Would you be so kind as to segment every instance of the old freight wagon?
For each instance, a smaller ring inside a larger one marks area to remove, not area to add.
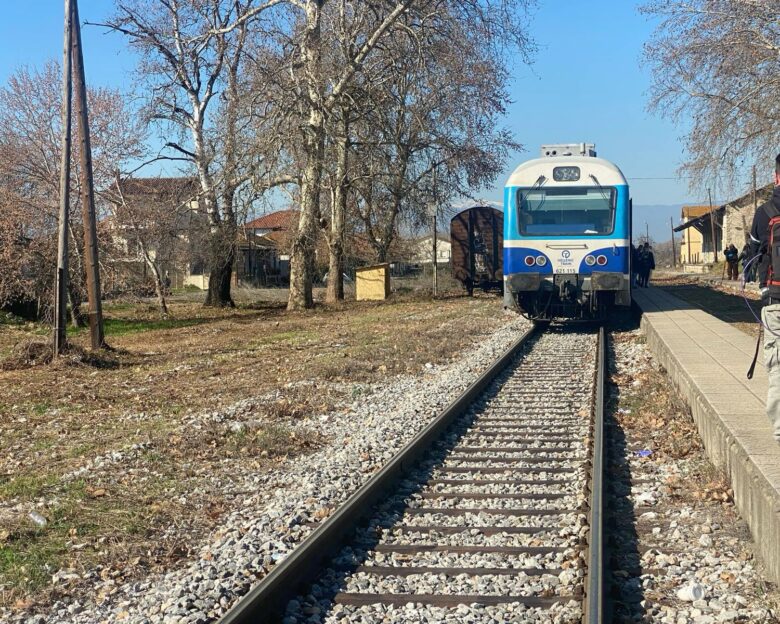
[[[474,288],[481,288],[486,291],[491,289],[502,290],[503,282],[502,248],[503,240],[503,213],[495,208],[484,206],[475,206],[461,211],[451,219],[450,232],[452,248],[451,257],[453,276],[464,285],[469,294],[473,293]]]

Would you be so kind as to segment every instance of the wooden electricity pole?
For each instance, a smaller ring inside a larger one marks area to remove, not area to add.
[[[68,269],[68,226],[69,214],[71,135],[72,81],[71,62],[72,32],[72,14],[70,0],[64,0],[64,39],[61,117],[61,137],[60,198],[59,213],[57,271],[55,279],[55,310],[54,353],[55,357],[63,352],[66,344]]]
[[[711,191],[708,187],[708,193],[710,213],[711,231],[712,241],[714,256],[714,262],[717,263],[718,261],[718,253],[716,241],[715,216],[713,212],[713,207],[711,193]]]
[[[756,171],[756,167],[757,166],[753,165],[752,170],[752,195],[754,212],[758,209],[757,201],[757,194]]]
[[[83,51],[77,0],[71,0],[72,22],[72,54],[76,113],[78,120],[79,157],[80,167],[82,212],[84,224],[84,234],[90,334],[92,349],[98,349],[104,346],[104,333],[101,300],[96,215],[93,180],[93,172],[88,113],[86,84],[83,57]]]
[[[437,262],[437,220],[436,209],[434,206],[433,223],[433,264],[432,262],[433,270],[433,297],[435,298],[437,295],[437,271],[438,267]]]
[[[673,267],[677,268],[676,267],[676,260],[675,239],[674,232],[673,217],[670,216],[670,220],[671,236],[672,251]]]

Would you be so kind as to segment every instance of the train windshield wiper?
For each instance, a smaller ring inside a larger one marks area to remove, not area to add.
[[[547,178],[542,174],[537,179],[532,186],[528,191],[527,197],[530,197],[530,193],[541,188],[546,182]],[[546,194],[542,193],[539,202],[538,206],[534,209],[539,211],[544,204],[546,200]]]
[[[596,184],[598,188],[600,193],[602,194],[602,198],[610,205],[610,197],[607,193],[605,187],[601,185],[601,184],[595,175],[591,173],[589,176]]]

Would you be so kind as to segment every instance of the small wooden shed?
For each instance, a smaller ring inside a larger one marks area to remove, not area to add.
[[[390,295],[390,265],[386,263],[363,267],[356,269],[356,300],[384,300]]]
[[[496,289],[500,290],[503,286],[503,212],[489,206],[475,206],[461,211],[452,218],[450,226],[451,246],[451,259],[454,278],[461,282],[471,295],[475,286],[485,290]]]

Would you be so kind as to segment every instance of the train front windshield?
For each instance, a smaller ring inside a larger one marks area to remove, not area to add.
[[[519,222],[521,234],[531,236],[601,236],[611,234],[614,228],[616,197],[616,190],[611,187],[568,187],[559,187],[523,189],[518,190]]]

